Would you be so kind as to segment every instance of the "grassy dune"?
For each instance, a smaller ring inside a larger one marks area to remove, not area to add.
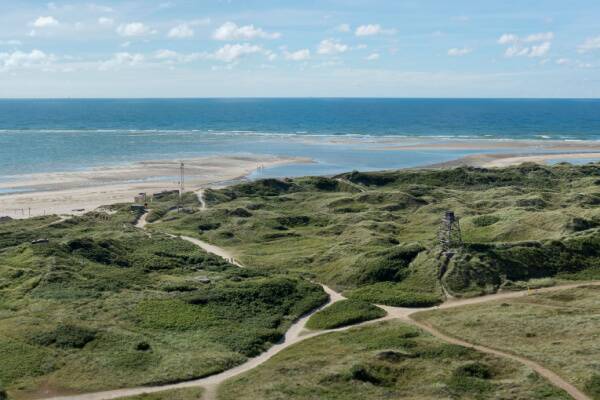
[[[543,294],[533,294],[527,297],[512,300],[417,314],[418,319],[427,321],[451,335],[458,336],[466,340],[528,357],[553,370],[586,392],[594,399],[600,399],[600,286],[592,286]]]
[[[331,329],[350,325],[383,317],[387,314],[384,310],[369,303],[355,300],[342,300],[312,315],[307,323],[307,328],[315,330],[322,329]]]
[[[414,400],[437,399],[487,399],[491,398],[520,399],[568,399],[569,396],[551,386],[530,370],[516,363],[485,355],[459,346],[449,345],[415,328],[393,321],[313,338],[287,349],[256,369],[224,383],[219,390],[218,400],[306,400],[310,399],[379,400],[398,398]]]
[[[0,370],[0,385],[14,398],[36,397],[44,390],[56,394],[178,381],[207,375],[232,367],[261,352],[280,339],[293,320],[327,301],[325,292],[311,281],[323,282],[343,291],[352,301],[319,315],[317,326],[338,326],[377,315],[368,303],[413,306],[434,305],[444,300],[442,285],[456,296],[471,296],[503,289],[550,285],[568,279],[600,279],[600,164],[581,166],[560,165],[552,167],[526,165],[498,170],[467,168],[429,171],[351,172],[335,179],[310,177],[285,180],[263,180],[205,192],[209,210],[201,211],[194,193],[183,196],[183,209],[175,210],[178,198],[170,195],[151,203],[149,234],[133,227],[137,217],[126,204],[63,221],[50,217],[0,223],[0,352],[3,364]],[[460,216],[466,246],[449,261],[445,275],[435,237],[442,213],[451,208]],[[202,251],[187,242],[167,236],[166,232],[184,233],[227,248],[251,268],[240,269]],[[357,366],[358,392],[369,385],[359,379],[384,371],[379,379],[387,382],[389,367],[377,364],[374,371]],[[332,383],[342,399],[346,392],[336,377]],[[598,385],[592,375],[584,377],[591,391]],[[340,351],[355,349],[341,346]]]
[[[517,167],[490,170],[471,168],[444,170],[399,171],[343,174],[339,177],[367,190],[363,193],[354,186],[329,178],[304,178],[260,181],[207,192],[209,211],[185,215],[170,213],[161,228],[197,236],[232,250],[247,264],[273,271],[292,271],[304,273],[340,290],[352,298],[394,305],[431,305],[443,300],[438,276],[442,262],[435,238],[443,212],[451,208],[460,216],[465,246],[449,263],[443,281],[450,292],[458,296],[471,296],[495,291],[503,287],[523,287],[523,280],[554,278],[558,280],[600,278],[600,164],[573,166],[569,165],[545,166],[525,164]]]
[[[205,253],[192,244],[156,232],[150,237],[131,225],[135,218],[127,206],[117,206],[109,213],[93,213],[55,224],[55,217],[0,223],[0,352],[2,356],[0,383],[14,397],[35,397],[41,388],[57,393],[95,390],[179,381],[207,375],[227,369],[261,352],[280,339],[294,319],[325,302],[327,297],[319,286],[293,276],[276,275],[263,270],[241,269]],[[32,244],[31,240],[48,239],[47,243]]]

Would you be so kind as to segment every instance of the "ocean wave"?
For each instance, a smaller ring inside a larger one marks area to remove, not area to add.
[[[524,140],[588,141],[593,142],[600,142],[600,135],[591,136],[574,133],[569,135],[548,133],[542,134],[505,135],[486,132],[481,134],[447,133],[440,134],[436,133],[429,134],[401,132],[395,133],[374,133],[370,132],[362,133],[296,131],[292,132],[272,131],[237,130],[191,129],[61,129],[39,129],[29,128],[27,129],[0,129],[0,134],[65,134],[69,135],[76,134],[92,134],[96,133],[132,136],[166,136],[173,135],[182,136],[203,135],[222,136],[273,137],[328,138],[350,138],[372,140],[410,138],[415,139],[463,139],[515,141]]]

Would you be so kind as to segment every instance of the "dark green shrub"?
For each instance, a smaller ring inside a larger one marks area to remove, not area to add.
[[[218,229],[221,225],[220,223],[210,223],[206,222],[208,223],[202,223],[198,225],[198,230],[203,231],[209,231]]]
[[[590,377],[586,383],[585,387],[585,391],[591,395],[594,400],[596,400],[600,399],[600,374],[595,374],[591,377]]]
[[[248,218],[252,216],[252,213],[251,213],[247,210],[243,208],[235,208],[237,209],[228,212],[229,215],[238,217],[243,218]]]
[[[148,351],[151,349],[151,345],[148,343],[144,341],[143,341],[136,344],[135,349],[138,351]]]
[[[0,400],[8,400],[8,396],[6,391],[4,389],[0,388]]]
[[[489,379],[493,376],[491,368],[487,365],[482,363],[476,362],[472,362],[458,367],[454,372],[454,376],[469,377],[483,379]]]
[[[361,263],[359,275],[356,279],[357,283],[362,284],[381,282],[398,282],[403,280],[408,274],[408,266],[424,248],[418,245],[410,245],[403,247],[393,247],[388,250],[374,254],[365,255],[359,262]]]
[[[369,383],[378,386],[388,387],[394,385],[401,372],[393,368],[391,368],[385,365],[373,364],[358,364],[351,367],[350,374],[353,380]]]
[[[298,216],[292,216],[280,217],[276,219],[278,223],[284,226],[288,227],[305,226],[309,224],[310,222],[310,217],[302,215]]]
[[[55,330],[34,335],[33,340],[36,343],[44,346],[55,345],[59,347],[81,349],[88,343],[94,340],[96,336],[96,332],[87,328],[67,324],[63,325],[61,323]]]

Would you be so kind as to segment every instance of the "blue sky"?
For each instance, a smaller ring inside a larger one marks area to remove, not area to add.
[[[21,0],[0,2],[0,97],[344,97],[600,97],[600,4],[597,0],[491,1],[459,0],[352,0],[286,1],[266,0],[60,1]]]

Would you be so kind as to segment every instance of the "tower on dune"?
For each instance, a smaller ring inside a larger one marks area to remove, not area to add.
[[[453,211],[446,211],[441,222],[438,234],[438,240],[443,252],[446,253],[453,252],[461,248],[463,244],[460,227],[459,217],[457,217]]]

